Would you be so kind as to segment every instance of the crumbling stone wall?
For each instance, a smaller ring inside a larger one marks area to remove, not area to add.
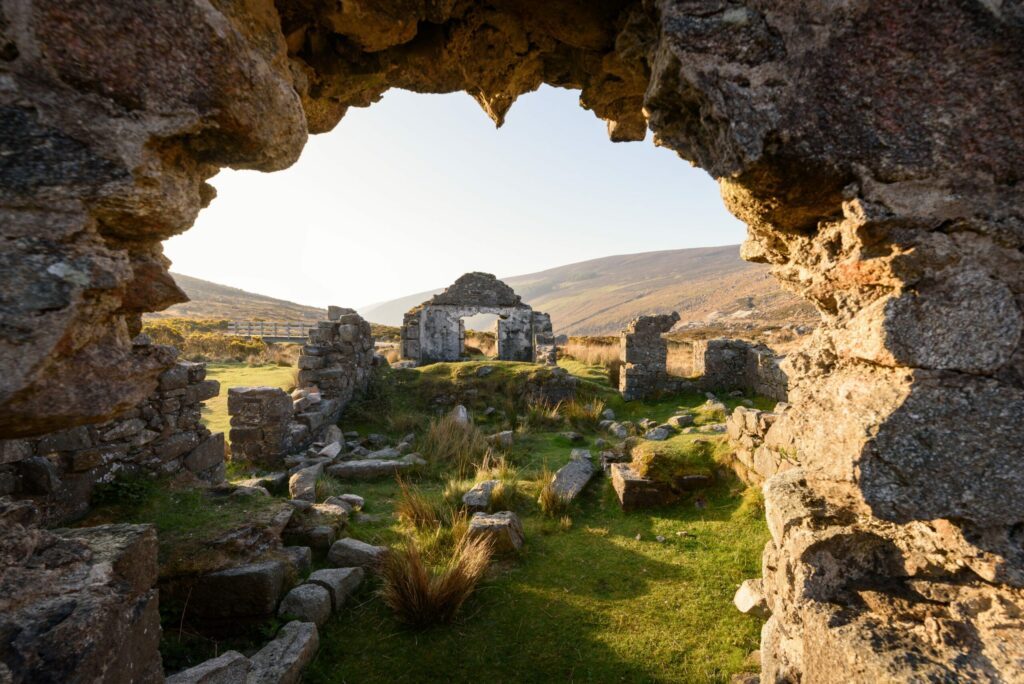
[[[701,376],[702,387],[709,390],[741,390],[782,401],[788,398],[788,377],[782,367],[783,357],[776,354],[767,346],[734,339],[714,339],[706,341],[694,341],[693,346],[693,368],[695,374]]]
[[[360,392],[365,391],[371,377],[375,345],[370,324],[351,309],[333,306],[328,308],[328,319],[311,328],[298,360],[298,387],[291,396],[279,388],[267,387],[232,387],[228,393],[228,410],[231,417],[231,454],[233,459],[259,463],[267,467],[279,466],[284,456],[301,450],[316,440],[328,426],[337,424],[345,407]]]
[[[217,482],[224,479],[224,433],[211,433],[201,422],[202,402],[218,395],[220,387],[218,381],[205,379],[206,369],[203,363],[178,362],[159,376],[157,391],[136,407],[111,421],[75,427],[34,438],[0,441],[0,494],[34,499],[46,520],[51,523],[80,516],[87,513],[95,485],[111,481],[118,474],[165,476],[184,470],[204,480]]]
[[[773,431],[780,415],[790,409],[787,404],[780,402],[773,411],[762,411],[741,406],[733,410],[726,423],[728,436],[733,453],[732,468],[744,482],[753,485],[760,485],[766,480],[781,472],[796,467],[794,442],[791,435],[786,433],[783,426]]]
[[[670,383],[674,380],[667,375],[667,345],[661,334],[669,331],[681,319],[676,311],[670,314],[638,316],[630,322],[620,336],[620,359],[621,363],[619,391],[626,400],[644,399],[662,391],[671,391]]]
[[[485,313],[498,315],[495,331],[498,350],[497,359],[513,361],[536,361],[550,364],[555,352],[550,316],[534,311],[507,285],[490,274],[475,272],[465,274],[443,292],[406,313],[403,318],[401,352],[403,357],[422,363],[460,360],[463,356],[465,337],[464,317]]]
[[[279,170],[296,160],[308,134],[330,130],[351,106],[368,106],[393,86],[421,92],[469,92],[499,125],[517,96],[545,84],[582,89],[581,103],[607,122],[612,140],[640,140],[650,127],[658,142],[718,178],[725,205],[749,227],[743,258],[771,264],[775,277],[817,305],[822,323],[788,362],[791,408],[776,420],[794,437],[796,467],[764,483],[771,542],[764,551],[763,584],[772,614],[761,637],[764,681],[865,682],[899,679],[1013,679],[1022,656],[1024,563],[1017,539],[1024,520],[1024,475],[1017,458],[1024,439],[1024,197],[1019,177],[1024,164],[1024,11],[1019,2],[881,0],[752,2],[616,2],[368,3],[246,2],[4,1],[0,6],[0,157],[0,268],[6,288],[0,302],[0,437],[27,437],[113,418],[149,397],[170,360],[151,348],[132,344],[142,314],[184,299],[168,274],[160,241],[188,228],[215,193],[205,181],[223,167]]]

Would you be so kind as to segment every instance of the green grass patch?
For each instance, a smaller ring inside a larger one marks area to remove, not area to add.
[[[226,436],[230,428],[230,419],[227,409],[228,390],[233,387],[256,386],[264,386],[279,387],[287,391],[294,387],[294,369],[270,364],[251,366],[240,363],[208,363],[207,368],[207,378],[218,380],[221,386],[219,395],[205,402],[202,411],[202,418],[204,425],[213,432],[224,432]]]
[[[715,447],[706,436],[687,434],[675,436],[664,441],[640,441],[632,450],[632,466],[641,476],[661,482],[672,483],[687,476],[700,475],[708,476],[712,475],[715,463],[713,458]],[[716,442],[721,441],[719,437]]]

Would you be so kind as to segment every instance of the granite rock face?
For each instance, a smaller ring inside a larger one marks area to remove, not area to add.
[[[516,97],[545,83],[581,89],[581,103],[607,121],[612,140],[637,140],[651,128],[656,141],[717,177],[726,206],[749,226],[743,257],[771,265],[774,276],[818,306],[822,324],[784,364],[791,406],[764,437],[779,431],[799,469],[803,485],[774,492],[775,508],[793,509],[805,500],[820,502],[830,515],[805,518],[830,531],[826,554],[773,534],[763,579],[772,612],[761,648],[765,680],[870,681],[901,675],[909,653],[924,653],[940,679],[954,656],[929,634],[897,627],[900,613],[926,618],[974,640],[955,665],[965,674],[999,678],[1023,642],[1017,624],[997,613],[1015,602],[1024,567],[1016,537],[1024,520],[1024,474],[1016,459],[1024,436],[1024,314],[1024,221],[1020,169],[1024,167],[1023,13],[1018,3],[969,1],[923,5],[912,0],[677,2],[370,3],[216,2],[45,1],[3,5],[0,49],[0,205],[4,213],[0,261],[6,291],[0,302],[0,437],[24,437],[112,419],[151,395],[172,358],[137,338],[140,314],[182,300],[161,253],[161,241],[187,228],[215,193],[205,181],[224,166],[276,170],[295,161],[309,132],[329,131],[351,106],[368,106],[392,86],[423,92],[467,91],[499,125]],[[827,576],[832,565],[858,569],[841,591],[809,589],[798,578]],[[52,481],[44,463],[29,466],[33,487]],[[984,610],[962,608],[985,594],[1006,599]],[[907,587],[929,600],[902,611]],[[866,587],[896,587],[882,596]]]

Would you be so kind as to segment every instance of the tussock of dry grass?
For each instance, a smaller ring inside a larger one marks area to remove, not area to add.
[[[382,564],[380,571],[382,584],[378,594],[400,621],[411,627],[418,628],[450,623],[486,573],[492,554],[490,543],[484,538],[468,539],[464,534],[449,555],[436,564],[429,564],[415,542],[408,538],[402,548],[392,549]]]
[[[542,470],[537,481],[539,488],[538,505],[542,513],[549,518],[556,518],[564,516],[568,511],[570,506],[570,502],[562,496],[554,489],[552,481],[554,475],[546,465]]]
[[[440,525],[441,519],[437,506],[415,486],[410,485],[400,477],[395,479],[399,487],[399,495],[394,509],[399,520],[419,530],[436,528]]]
[[[577,399],[565,402],[559,405],[560,412],[570,425],[578,429],[589,430],[596,429],[598,424],[602,419],[601,414],[605,407],[604,402],[596,399],[588,402],[584,402]]]
[[[431,465],[448,467],[457,477],[466,477],[482,460],[489,450],[486,436],[472,424],[466,425],[460,424],[451,413],[431,420],[424,434],[419,441],[419,452]]]
[[[522,422],[527,429],[541,430],[553,429],[559,427],[563,424],[563,417],[559,405],[552,405],[539,401],[531,401],[526,407],[524,414],[522,416]]]

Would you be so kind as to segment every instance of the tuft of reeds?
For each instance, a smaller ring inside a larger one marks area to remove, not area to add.
[[[395,507],[396,515],[400,521],[413,527],[418,530],[435,529],[441,524],[441,516],[437,505],[418,488],[409,484],[400,477],[396,477],[399,491]]]
[[[398,620],[413,628],[424,628],[432,625],[450,623],[486,573],[492,554],[491,545],[486,538],[478,537],[471,540],[464,535],[448,556],[436,564],[428,563],[415,542],[409,538],[401,548],[393,549],[381,564],[380,570],[381,586],[379,593],[383,601],[395,614]]]
[[[465,425],[457,421],[452,413],[430,420],[425,432],[419,441],[419,453],[429,462],[434,465],[443,465],[459,477],[467,477],[488,451],[486,436],[472,424]]]
[[[535,400],[528,403],[524,413],[521,417],[523,424],[527,429],[533,429],[542,430],[560,427],[563,423],[563,419],[559,405],[552,405],[542,401]]]
[[[560,404],[560,410],[563,416],[574,428],[582,430],[595,430],[602,418],[601,414],[605,407],[604,402],[596,399],[586,402],[575,399]]]

